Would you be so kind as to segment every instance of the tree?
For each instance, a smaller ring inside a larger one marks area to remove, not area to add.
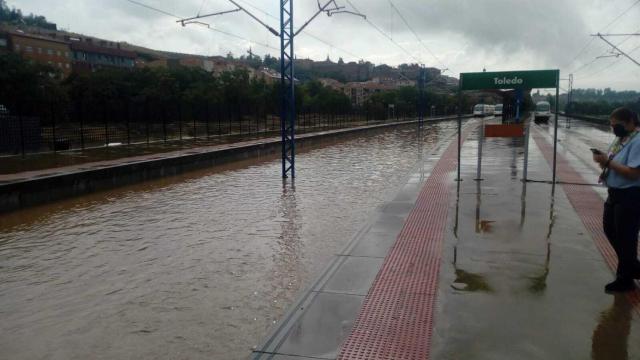
[[[24,16],[20,10],[15,8],[11,9],[8,6],[5,0],[0,0],[0,21],[8,22],[8,23],[33,26],[44,28],[52,30],[56,30],[57,28],[56,24],[48,22],[46,18],[42,16],[31,14]]]
[[[10,108],[22,107],[25,111],[30,111],[33,104],[48,101],[57,101],[64,102],[66,97],[64,90],[55,82],[55,77],[50,74],[57,74],[57,70],[52,67],[24,61],[21,57],[13,53],[0,55],[0,75],[0,103]]]
[[[279,70],[279,59],[275,57],[273,57],[269,54],[266,54],[263,61],[263,65],[268,68],[276,70]]]

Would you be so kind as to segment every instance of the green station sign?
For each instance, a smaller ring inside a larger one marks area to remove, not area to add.
[[[524,89],[547,88],[556,88],[559,84],[559,70],[534,70],[530,71],[520,71],[490,72],[460,73],[460,90],[474,90],[497,89]]]

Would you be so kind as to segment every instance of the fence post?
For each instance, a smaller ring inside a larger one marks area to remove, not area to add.
[[[179,129],[179,140],[182,141],[182,115],[183,108],[181,103],[180,100],[178,100],[177,105],[177,114]]]
[[[127,99],[125,103],[126,120],[127,136],[127,145],[130,146],[131,144],[130,124],[130,115],[131,117],[130,110],[130,101]]]
[[[227,118],[228,122],[228,130],[227,134],[230,135],[232,131],[232,117],[230,113],[230,110],[228,105],[225,105],[225,114]]]
[[[150,140],[149,117],[149,101],[147,98],[145,101],[145,120],[146,140],[147,146],[149,146]]]
[[[55,119],[56,121],[55,116],[54,106],[52,102],[50,105],[51,118],[52,124],[52,135],[53,149],[54,153],[57,151],[56,146],[56,133],[55,128],[56,126]]]
[[[210,138],[209,119],[210,121],[210,104],[211,103],[207,102],[205,104],[205,112],[206,130],[206,137],[208,141]]]
[[[255,105],[253,109],[253,115],[255,118],[256,131],[255,134],[258,135],[260,134],[260,124],[259,126],[260,117],[259,112],[260,114],[259,106],[257,105]]]
[[[166,105],[164,105],[163,108],[164,110],[162,116],[163,135],[163,139],[166,144],[167,138],[166,119]]]
[[[370,114],[369,115],[369,110],[367,107],[365,110],[365,117],[366,125],[368,126]]]
[[[23,116],[22,112],[23,108],[22,105],[18,105],[18,113],[20,130],[21,148],[21,152],[23,159],[25,156],[25,142],[24,133],[23,120]],[[9,115],[5,115],[3,116],[7,116]]]
[[[196,115],[197,111],[195,111],[196,106],[194,102],[192,105],[193,129],[193,133],[194,141],[198,140],[197,139],[197,132],[196,119]]]
[[[80,100],[79,104],[78,102],[78,107],[79,111],[78,113],[80,125],[80,134],[81,148],[83,152],[85,148],[84,135],[84,101]]]
[[[218,135],[219,137],[222,135],[221,128],[221,119],[222,115],[221,106],[220,104],[216,104],[216,110],[218,129]]]
[[[238,108],[236,108],[236,113],[237,117],[239,120],[239,131],[240,135],[243,135],[243,114],[242,109]]]
[[[109,142],[108,127],[108,123],[106,109],[106,100],[103,100],[102,104],[103,112],[102,110],[103,118],[105,133],[105,147],[108,147]]]

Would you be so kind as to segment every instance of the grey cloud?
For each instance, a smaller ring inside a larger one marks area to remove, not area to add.
[[[472,49],[490,49],[502,55],[525,51],[551,65],[559,66],[561,62],[566,62],[571,53],[576,54],[584,43],[585,35],[590,31],[574,3],[569,1],[547,0],[526,1],[496,0],[473,1],[469,0],[421,1],[395,0],[395,4],[405,16],[407,20],[423,39],[437,38],[452,33],[462,35],[468,42]],[[362,12],[364,8],[372,21],[389,24],[393,15],[397,18],[387,1],[367,2],[360,0],[354,3]],[[412,36],[400,21],[396,18],[394,27]]]
[[[559,67],[566,73],[568,63],[584,45],[590,32],[596,31],[630,5],[628,0],[392,0],[419,35],[446,65],[460,71],[477,70],[485,65],[497,69]],[[44,15],[64,27],[71,26],[72,30],[115,40],[121,40],[157,49],[204,54],[233,52],[239,54],[247,50],[252,43],[196,27],[181,28],[172,18],[132,4],[124,0],[87,1],[83,0],[9,0],[9,5]],[[298,56],[320,59],[329,54],[335,59],[340,55],[346,59],[362,58],[376,62],[386,61],[392,64],[414,61],[358,17],[337,15],[332,17],[320,16],[307,30],[331,44],[331,46],[307,36],[299,38],[297,44]],[[420,47],[411,33],[392,10],[387,0],[350,0],[372,21],[414,54],[418,54],[428,65],[434,65],[434,59]],[[278,40],[244,14],[236,13],[207,20],[212,26],[273,47],[279,47]],[[637,70],[627,62],[621,62],[614,71],[606,71],[600,77],[586,81],[589,86],[608,86],[613,83],[637,89],[640,83]],[[204,0],[137,0],[183,17],[195,15]],[[295,0],[297,27],[317,9],[317,0]],[[606,48],[601,44],[595,44],[569,68],[573,69],[592,60]],[[236,0],[244,4],[249,3],[278,15],[278,0]],[[205,0],[204,12],[229,9],[234,7],[225,0]],[[616,30],[636,31],[637,26],[633,20],[640,11],[639,5]],[[254,52],[277,54],[277,50],[266,48],[254,43]],[[278,22],[256,10],[256,14],[276,28]],[[629,50],[640,44],[637,39],[625,44]],[[583,72],[589,74],[598,68],[594,67]],[[337,0],[340,5],[347,5],[346,0]],[[352,56],[338,49],[347,50]]]

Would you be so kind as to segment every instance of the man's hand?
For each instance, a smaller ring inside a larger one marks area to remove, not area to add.
[[[604,167],[608,160],[609,160],[607,155],[603,154],[593,154],[593,158],[594,162],[598,163],[601,167]]]

